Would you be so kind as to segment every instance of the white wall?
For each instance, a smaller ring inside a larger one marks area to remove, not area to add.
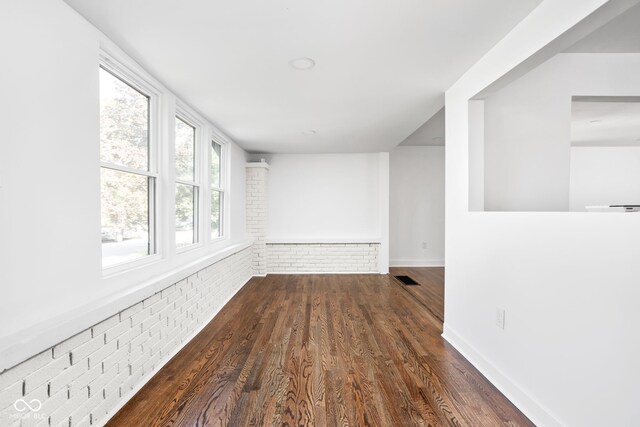
[[[469,156],[469,210],[476,211],[484,211],[485,209],[485,121],[484,100],[469,100]]]
[[[278,239],[336,239],[344,241],[363,239],[380,239],[379,188],[379,154],[278,154],[266,156],[269,164],[268,193],[268,215],[267,240]]]
[[[218,245],[209,245],[177,256],[165,251],[163,260],[123,275],[104,279],[101,268],[98,64],[99,49],[101,45],[122,58],[127,56],[62,1],[38,0],[11,0],[3,2],[0,17],[0,39],[3,62],[0,72],[0,128],[2,132],[0,157],[0,358],[11,356],[12,360],[56,343],[152,293],[159,280],[166,284],[185,273],[198,260],[205,260],[215,252],[244,241],[244,151],[230,143],[232,172],[230,194],[231,209],[230,236]],[[165,204],[171,206],[173,188],[165,181],[160,181],[160,193]],[[175,97],[165,89],[164,108],[170,113],[175,110]],[[170,230],[172,219],[166,215],[159,218],[161,230]],[[163,132],[169,133],[168,122]]]
[[[229,174],[230,184],[228,197],[230,201],[229,211],[227,214],[229,225],[230,240],[235,242],[243,239],[246,235],[246,170],[245,165],[250,156],[241,147],[231,142],[228,153],[230,154],[229,163]]]
[[[350,154],[288,154],[254,155],[255,158],[265,157],[269,165],[267,207],[267,243],[379,243],[379,273],[388,273],[389,258],[389,153]]]
[[[446,171],[446,280],[444,337],[458,349],[539,426],[569,426],[636,425],[640,415],[640,371],[634,367],[640,358],[640,335],[634,325],[640,324],[639,299],[640,247],[631,236],[640,235],[640,217],[636,215],[553,212],[469,212],[468,114],[470,98],[604,4],[606,0],[568,0],[561,2],[546,0],[446,92],[447,126]],[[506,326],[503,331],[495,325],[495,307],[506,308]]]
[[[417,129],[402,142],[399,146],[440,146],[444,144],[446,114],[444,106]]]
[[[445,146],[398,146],[390,154],[390,266],[444,266],[444,193],[445,185],[444,180]],[[427,247],[423,249],[423,242]]]
[[[571,147],[570,211],[585,212],[585,206],[621,204],[640,204],[640,147]]]
[[[485,101],[485,209],[493,211],[569,211],[570,150],[571,132],[571,95],[590,95],[627,96],[640,95],[640,54],[599,54],[565,53],[556,56],[499,91],[488,96]]]

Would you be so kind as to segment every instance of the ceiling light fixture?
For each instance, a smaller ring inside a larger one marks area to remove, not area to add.
[[[438,136],[434,137],[431,139],[434,141],[438,141],[442,140],[442,137]]]
[[[299,70],[308,70],[314,67],[315,66],[315,62],[313,59],[305,57],[299,57],[301,58],[296,58],[292,59],[289,63],[292,68]]]
[[[302,132],[303,135],[315,135],[317,132],[314,130],[307,130]]]
[[[590,123],[595,124],[593,123],[598,123],[601,121],[599,120],[595,119],[597,120],[591,120]]]

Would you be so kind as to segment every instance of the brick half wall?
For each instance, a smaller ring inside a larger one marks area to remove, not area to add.
[[[267,243],[267,268],[269,273],[379,273],[378,259],[380,243]]]
[[[252,276],[252,248],[249,247],[215,263],[54,346],[0,374],[0,426],[78,426],[101,425],[166,362],[195,335]],[[26,402],[38,411],[27,409],[19,400]]]

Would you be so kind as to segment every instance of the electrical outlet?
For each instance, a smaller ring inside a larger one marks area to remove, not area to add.
[[[422,249],[427,249],[427,242],[422,242]]]
[[[504,330],[505,326],[505,309],[497,307],[496,310],[496,319],[495,317],[496,324],[499,328]]]

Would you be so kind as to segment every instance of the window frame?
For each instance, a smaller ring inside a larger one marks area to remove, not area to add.
[[[162,176],[160,168],[161,134],[162,117],[160,113],[162,100],[161,91],[133,69],[104,51],[100,50],[97,70],[99,74],[101,69],[105,71],[148,98],[149,102],[148,111],[148,170],[143,170],[104,161],[100,157],[101,150],[99,136],[98,141],[99,172],[106,169],[148,177],[148,210],[149,254],[133,260],[120,262],[106,267],[103,266],[102,245],[101,246],[101,269],[103,277],[109,277],[133,269],[160,261],[163,253],[161,226],[162,214]],[[100,189],[99,194],[103,194]]]
[[[228,159],[227,145],[226,140],[213,130],[207,140],[207,171],[208,195],[209,197],[207,205],[207,231],[208,243],[213,244],[218,243],[228,238],[228,233],[227,224],[228,220],[227,215],[228,194],[227,187],[227,157]],[[214,191],[220,193],[220,214],[219,235],[212,238],[211,217],[212,213],[211,208],[211,203]],[[219,187],[214,187],[211,181],[211,164],[213,157],[213,146],[214,142],[220,146],[220,170]]]
[[[196,238],[196,242],[183,246],[179,247],[176,240],[175,217],[176,199],[175,201],[176,188],[174,185],[173,222],[173,238],[175,253],[178,254],[192,250],[203,246],[203,229],[202,225],[204,198],[202,172],[203,174],[202,159],[202,144],[204,131],[204,127],[201,120],[189,111],[189,108],[176,98],[176,108],[173,116],[174,122],[173,130],[174,132],[173,139],[171,143],[173,155],[173,160],[174,184],[179,184],[192,186],[195,190],[194,223],[194,235]],[[194,142],[194,180],[192,181],[182,179],[177,177],[175,154],[176,142],[175,131],[177,118],[195,129]]]

